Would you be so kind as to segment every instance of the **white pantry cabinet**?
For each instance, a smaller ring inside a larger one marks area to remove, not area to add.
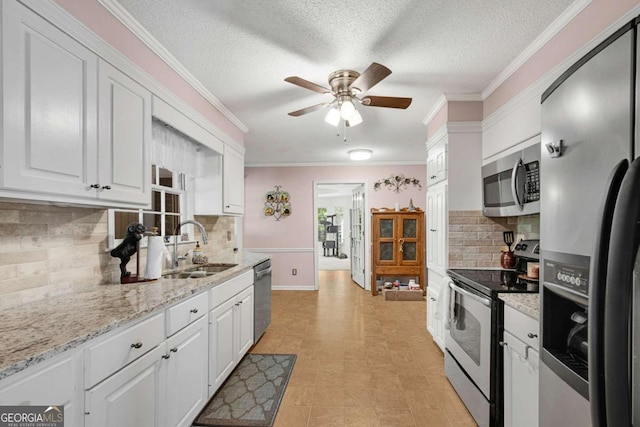
[[[433,185],[446,179],[447,177],[447,141],[445,137],[436,143],[428,150],[427,159],[427,186]]]
[[[448,253],[447,243],[448,235],[447,231],[448,221],[447,198],[447,185],[446,182],[442,184],[428,188],[427,195],[427,229],[426,233],[427,245],[427,267],[430,271],[434,270],[442,276],[446,273]]]
[[[4,1],[2,12],[2,94],[3,112],[2,165],[0,177],[0,194],[6,197],[104,206],[143,207],[150,205],[150,170],[149,157],[151,130],[151,99],[148,91],[102,60],[95,54],[70,36],[16,1]]]
[[[209,364],[209,396],[213,395],[253,344],[254,291],[253,282],[253,271],[249,271],[216,287],[211,290],[210,306],[214,307],[209,314],[210,331],[209,342],[210,349]]]
[[[505,427],[515,426],[520,427],[538,427],[538,406],[539,399],[538,395],[539,385],[538,381],[539,369],[539,349],[538,345],[539,325],[538,321],[510,307],[505,305],[504,336],[502,343],[504,354],[504,423]]]

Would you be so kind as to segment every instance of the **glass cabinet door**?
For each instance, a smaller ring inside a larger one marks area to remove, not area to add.
[[[398,244],[401,255],[400,264],[403,265],[419,265],[422,252],[419,242],[422,231],[421,223],[415,215],[408,216],[404,214],[399,222],[400,228]]]
[[[397,261],[397,243],[396,239],[397,233],[396,217],[392,215],[380,215],[375,218],[373,226],[377,236],[377,242],[375,243],[377,246],[377,256],[376,263],[379,265],[395,265]]]

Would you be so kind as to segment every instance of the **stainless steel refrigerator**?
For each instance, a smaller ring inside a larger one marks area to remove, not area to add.
[[[619,426],[640,425],[640,389],[634,390],[640,382],[640,363],[637,359],[640,349],[640,275],[640,262],[637,258],[640,235],[640,159],[632,161],[637,154],[638,69],[637,24],[634,20],[623,27],[565,72],[542,96],[541,214],[541,334],[542,344],[539,385],[540,426]]]

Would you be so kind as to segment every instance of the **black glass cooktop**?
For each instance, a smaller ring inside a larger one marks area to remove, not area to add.
[[[537,280],[527,279],[525,275],[519,272],[512,270],[460,269],[451,269],[446,271],[452,279],[460,281],[469,286],[484,294],[495,298],[497,293],[539,293],[539,285]]]

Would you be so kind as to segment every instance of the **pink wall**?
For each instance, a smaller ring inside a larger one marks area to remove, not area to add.
[[[560,63],[603,31],[620,17],[638,5],[640,1],[636,0],[593,0],[593,2],[580,13],[540,50],[534,55],[487,98],[484,103],[484,117],[487,117]]]
[[[427,138],[429,138],[435,134],[448,120],[448,109],[446,104],[438,111],[427,125]]]
[[[182,78],[133,34],[118,20],[95,0],[53,0],[100,37],[153,77],[239,143],[243,144],[244,138],[243,132],[239,129]]]
[[[378,207],[393,207],[397,201],[401,207],[407,207],[411,198],[415,207],[426,208],[426,165],[410,165],[386,166],[350,166],[245,168],[245,213],[243,218],[244,234],[243,246],[248,249],[255,248],[304,249],[311,250],[314,246],[313,181],[338,183],[345,182],[367,182],[368,189],[369,208]],[[313,253],[278,253],[274,255],[274,286],[301,285],[313,285]],[[282,190],[288,191],[291,197],[292,215],[277,221],[272,217],[265,217],[262,211],[265,201],[264,196],[275,185],[282,185]],[[422,188],[410,186],[399,194],[384,188],[378,191],[373,191],[373,183],[390,175],[400,173],[420,180]],[[291,276],[291,268],[298,268],[298,276]]]
[[[465,121],[481,121],[483,118],[483,101],[449,101],[447,106],[448,112],[448,121],[452,122]]]

